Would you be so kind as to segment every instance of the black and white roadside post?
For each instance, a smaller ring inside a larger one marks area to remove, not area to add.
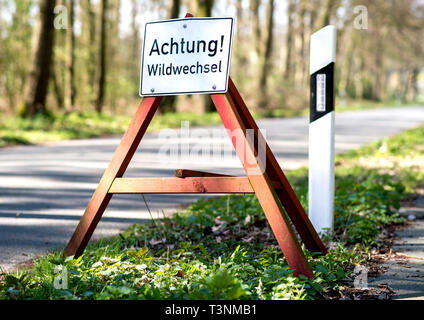
[[[309,217],[313,225],[318,233],[333,232],[334,190],[334,75],[336,31],[334,26],[329,25],[323,28],[311,35],[310,50],[310,113],[309,136]]]

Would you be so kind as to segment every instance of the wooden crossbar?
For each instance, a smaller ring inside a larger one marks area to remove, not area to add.
[[[116,178],[112,184],[108,192],[110,194],[191,194],[252,194],[254,191],[247,177],[198,177],[176,178]],[[276,189],[280,187],[279,182],[273,182]]]
[[[193,170],[185,169],[178,169],[174,171],[174,176],[179,178],[194,177],[231,177],[231,175],[220,174],[216,173],[205,172]]]

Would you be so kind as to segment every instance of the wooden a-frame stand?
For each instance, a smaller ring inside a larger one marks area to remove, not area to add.
[[[64,252],[66,256],[81,256],[106,208],[113,194],[168,194],[201,193],[205,194],[246,193],[255,193],[288,264],[296,276],[301,274],[309,278],[313,277],[313,273],[303,253],[292,225],[293,224],[308,250],[325,254],[326,249],[310,221],[292,188],[268,145],[264,142],[266,150],[266,164],[256,160],[258,153],[258,141],[264,141],[257,125],[247,108],[230,77],[228,91],[224,94],[211,95],[214,104],[230,137],[248,177],[237,177],[186,170],[177,170],[174,178],[122,178],[163,97],[147,97],[143,99],[105,172]],[[246,134],[247,130],[254,131],[254,139],[249,139]],[[244,141],[244,148],[236,148],[237,141]]]

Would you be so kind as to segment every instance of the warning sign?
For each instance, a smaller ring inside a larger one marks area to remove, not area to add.
[[[140,91],[140,96],[156,96],[186,94],[200,94],[223,93],[227,92],[230,64],[233,29],[233,18],[191,18],[187,19],[176,19],[146,23],[141,66]]]

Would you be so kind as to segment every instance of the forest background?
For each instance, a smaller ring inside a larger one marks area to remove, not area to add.
[[[309,104],[309,35],[328,24],[334,24],[337,29],[336,104],[340,107],[356,104],[377,103],[384,104],[419,103],[423,102],[424,72],[424,43],[422,39],[424,28],[424,1],[414,0],[168,0],[0,0],[0,123],[17,116],[31,118],[38,114],[66,114],[85,111],[118,115],[132,115],[140,99],[138,95],[140,61],[144,23],[161,19],[181,18],[187,11],[198,17],[209,16],[233,16],[236,20],[231,71],[232,77],[251,109],[271,113],[275,110],[305,110]],[[203,114],[214,110],[207,96],[189,96],[167,97],[160,109],[161,113],[187,112]]]

